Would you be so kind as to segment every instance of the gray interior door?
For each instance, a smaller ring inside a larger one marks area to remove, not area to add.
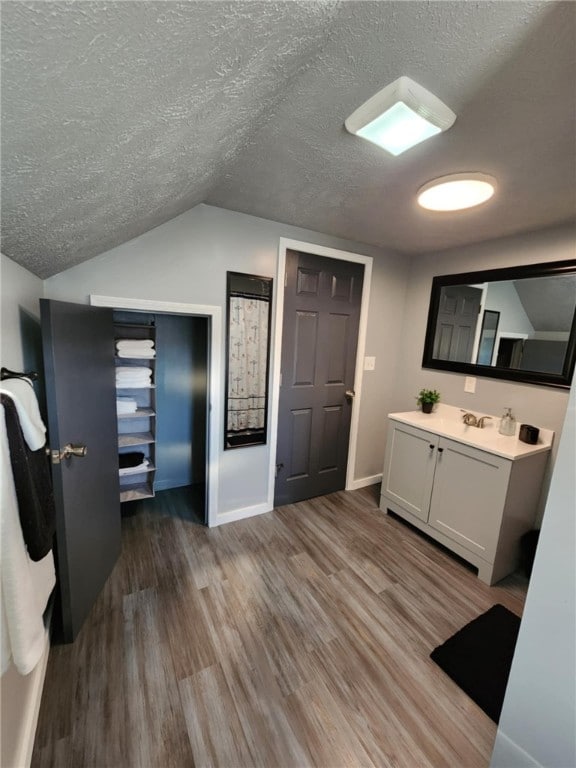
[[[345,487],[352,401],[345,393],[353,389],[364,269],[362,265],[291,251],[287,255],[282,348],[282,379],[280,391],[275,505],[280,505],[340,490]]]
[[[482,289],[467,286],[450,286],[442,288],[434,344],[433,357],[437,359],[461,362],[472,362],[472,355],[482,295]]]
[[[61,450],[68,444],[86,447],[86,457],[72,456],[51,464],[56,508],[56,557],[61,621],[60,634],[66,643],[74,640],[121,552],[121,538],[115,397],[113,310],[42,299],[40,303],[50,449]]]

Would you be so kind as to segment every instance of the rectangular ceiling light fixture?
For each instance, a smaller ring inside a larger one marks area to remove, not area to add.
[[[457,115],[434,95],[406,76],[402,76],[376,94],[356,110],[345,122],[345,126],[348,131],[376,144],[391,154],[397,156],[419,143],[451,127],[455,121]]]

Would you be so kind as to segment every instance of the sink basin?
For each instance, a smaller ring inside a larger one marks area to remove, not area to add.
[[[485,422],[484,429],[464,424],[462,420],[463,414],[462,409],[444,404],[440,404],[432,414],[425,414],[420,411],[414,411],[389,414],[389,418],[436,434],[509,459],[514,459],[550,450],[554,434],[551,430],[541,429],[538,443],[534,445],[527,444],[520,441],[516,435],[512,436],[501,435],[498,431],[499,417],[493,416]],[[482,413],[474,414],[478,416],[490,415]]]

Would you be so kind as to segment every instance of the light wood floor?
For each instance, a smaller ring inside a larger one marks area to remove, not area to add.
[[[277,509],[273,513],[210,530],[153,505],[123,521],[123,554],[76,643],[51,650],[32,765],[65,768],[204,766],[238,767],[321,766],[328,768],[367,766],[472,768],[489,764],[496,726],[428,657],[430,650],[497,601],[521,615],[527,583],[523,577],[511,577],[492,589],[478,581],[474,572],[396,519],[377,510],[376,487],[340,493]]]

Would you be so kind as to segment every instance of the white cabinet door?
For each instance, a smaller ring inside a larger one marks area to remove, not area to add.
[[[439,442],[437,463],[430,509],[429,524],[437,530],[488,561],[492,561],[496,551],[511,469],[511,461],[441,437]]]
[[[436,459],[436,451],[439,441],[438,436],[391,420],[386,453],[382,486],[382,494],[423,521],[427,522],[434,477],[434,470]]]

